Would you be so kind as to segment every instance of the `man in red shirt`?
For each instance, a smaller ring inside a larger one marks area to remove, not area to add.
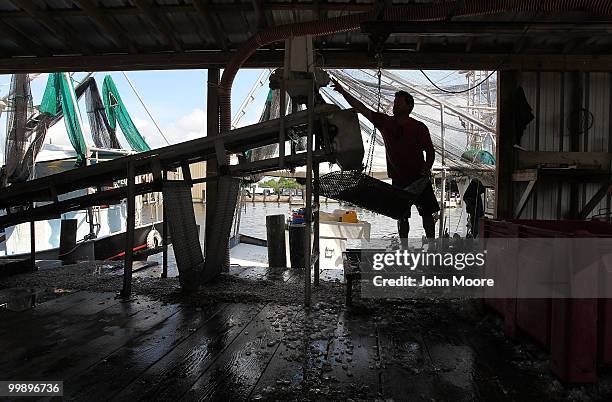
[[[440,209],[430,180],[423,186],[414,182],[430,179],[430,170],[434,161],[435,153],[429,132],[425,124],[409,116],[414,107],[414,99],[407,91],[396,92],[393,107],[393,116],[373,111],[351,95],[337,82],[333,81],[334,89],[341,94],[354,109],[363,115],[380,131],[385,144],[388,176],[392,179],[392,185],[403,189],[418,187],[420,193],[414,202],[422,218],[423,226],[427,237],[431,239],[435,238],[435,221],[434,216]],[[398,222],[398,226],[400,238],[404,239],[408,237],[409,229],[410,208],[408,215]]]

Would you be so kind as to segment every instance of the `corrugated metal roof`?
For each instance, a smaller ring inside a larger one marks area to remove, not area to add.
[[[0,63],[10,66],[10,58],[16,56],[40,56],[88,53],[92,55],[117,54],[147,55],[160,52],[203,51],[224,51],[225,44],[230,50],[237,49],[263,26],[280,25],[341,16],[371,10],[374,0],[322,0],[315,3],[311,0],[263,0],[261,13],[256,12],[256,2],[249,0],[198,0],[203,8],[194,7],[194,0],[74,0],[35,0],[38,10],[21,9],[9,1],[0,2],[0,28],[6,39],[0,45]],[[533,27],[534,13],[506,13],[489,16],[461,17],[453,18],[455,22],[484,22],[523,21],[529,33],[521,46],[516,44],[522,40],[519,27],[513,34],[489,32],[478,35],[476,30],[472,32],[416,32],[392,35],[386,44],[387,48],[396,50],[419,51],[421,58],[431,54],[442,58],[446,54],[465,54],[468,59],[478,57],[473,55],[498,55],[512,59],[521,54],[597,54],[608,55],[612,40],[606,29],[574,32],[570,28],[561,34],[550,35]],[[353,50],[359,52],[368,51],[369,35],[359,32],[350,32],[315,39],[317,50],[334,53]],[[575,29],[584,29],[585,14],[573,13],[566,15],[537,16],[538,22],[550,20],[577,23]],[[424,3],[435,3],[435,0],[392,0],[393,5]],[[429,30],[442,24],[431,22],[424,25]],[[64,37],[74,38],[68,44]],[[86,8],[92,4],[96,6],[94,10]],[[258,15],[263,15],[263,20],[258,22]],[[31,46],[31,40],[41,47]],[[485,63],[492,64],[491,59],[485,59]],[[612,22],[604,19],[603,24]]]

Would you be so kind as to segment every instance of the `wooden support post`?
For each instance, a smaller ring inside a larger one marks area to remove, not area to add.
[[[311,304],[311,274],[312,270],[311,255],[311,240],[312,218],[313,213],[312,208],[312,185],[313,151],[313,136],[314,114],[314,87],[312,87],[308,94],[308,116],[307,139],[306,177],[305,206],[305,213],[304,217],[305,229],[305,276],[304,301],[305,307],[309,308]],[[315,83],[311,82],[311,87]]]
[[[162,223],[162,271],[161,278],[167,278],[168,272],[168,228],[166,200],[163,200],[162,209],[163,220]],[[165,182],[167,179],[167,171],[163,169],[162,176],[162,180]],[[159,193],[160,195],[163,193]]]
[[[35,224],[35,220],[31,220],[30,223],[30,256],[31,270],[32,272],[36,271],[36,247]],[[32,202],[31,206],[33,209],[34,205]]]
[[[268,251],[268,267],[287,267],[285,236],[285,216],[281,214],[282,215],[270,215],[266,216],[267,247]]]
[[[122,297],[129,298],[131,294],[132,271],[133,259],[134,232],[135,226],[135,169],[133,163],[129,162],[127,168],[127,210],[125,252],[124,265],[123,288],[121,294]]]
[[[570,114],[571,118],[568,120],[570,136],[570,151],[576,152],[580,151],[580,139],[583,138],[582,134],[584,134],[580,126],[579,112],[583,107],[583,101],[584,91],[582,83],[583,76],[581,72],[573,72],[569,74],[571,82],[569,86]],[[570,195],[568,217],[570,219],[578,219],[579,215],[579,195],[581,184],[576,182],[570,182]]]
[[[511,219],[514,213],[513,204],[513,191],[512,174],[514,170],[514,150],[513,146],[517,137],[515,121],[515,109],[513,103],[513,94],[518,85],[518,71],[500,71],[498,75],[498,92],[499,96],[498,109],[498,120],[496,158],[497,162],[496,181],[496,211],[495,216],[499,219]]]
[[[285,81],[287,73],[284,70],[283,75],[283,79],[281,80],[280,91],[280,112],[279,117],[280,121],[279,134],[279,169],[283,169],[285,164],[285,125],[286,101],[286,92]]]
[[[219,135],[219,109],[217,92],[220,76],[220,70],[217,68],[210,68],[208,71],[207,111],[207,137],[215,137]],[[213,230],[211,226],[216,212],[217,193],[218,181],[210,181],[206,183],[207,195],[205,213],[205,228],[204,253],[206,256],[207,244],[211,243],[209,238]],[[209,160],[206,164],[206,177],[213,177],[218,175],[216,160]]]
[[[320,235],[319,214],[320,204],[319,172],[319,163],[315,162],[313,166],[313,174],[314,178],[313,183],[314,210],[314,220],[313,235],[314,239],[313,244],[313,253],[316,259],[314,266],[314,286],[318,288],[320,279],[320,241],[319,237]],[[320,145],[317,137],[315,140],[315,149],[318,150]]]

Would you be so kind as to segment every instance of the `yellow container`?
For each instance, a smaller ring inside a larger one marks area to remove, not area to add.
[[[346,211],[341,217],[341,222],[346,223],[356,223],[358,222],[357,215],[355,211]]]

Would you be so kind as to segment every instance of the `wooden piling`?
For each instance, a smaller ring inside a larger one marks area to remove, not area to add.
[[[63,263],[68,264],[76,262],[72,253],[76,247],[77,243],[77,219],[61,219],[60,234],[59,258]]]
[[[31,220],[30,223],[30,256],[31,270],[32,272],[36,271],[36,246],[35,225],[35,220]],[[33,209],[33,202],[31,205]]]
[[[311,240],[312,218],[313,213],[312,208],[313,151],[314,105],[314,84],[308,94],[308,118],[306,160],[306,181],[305,192],[302,192],[302,196],[305,197],[305,213],[304,217],[305,229],[304,237],[305,239],[304,252],[305,268],[304,289],[304,304],[306,308],[310,308],[311,302],[311,271],[312,267],[311,262]]]
[[[314,200],[313,217],[314,221],[313,228],[313,239],[312,253],[315,257],[314,270],[314,286],[319,286],[320,276],[320,259],[319,236],[320,236],[319,217],[320,202],[319,197],[320,192],[319,189],[319,163],[315,162],[313,165],[313,194]],[[315,150],[318,150],[318,141],[315,140]]]
[[[123,288],[121,294],[122,297],[130,297],[131,293],[132,272],[133,258],[134,231],[135,227],[135,171],[134,164],[130,162],[127,167],[127,209],[125,250],[124,265]]]
[[[163,217],[162,224],[162,271],[161,278],[167,278],[168,272],[168,226],[167,217],[166,204],[165,200],[162,200],[162,213]],[[162,179],[165,181],[167,178],[167,171],[164,170],[162,173]]]
[[[269,267],[287,267],[285,236],[285,216],[281,214],[279,215],[270,215],[266,216],[267,245],[268,253],[268,263]]]
[[[293,269],[304,269],[306,265],[304,256],[306,235],[305,236],[306,228],[305,224],[290,224],[288,228],[289,236],[289,248],[291,267]]]

